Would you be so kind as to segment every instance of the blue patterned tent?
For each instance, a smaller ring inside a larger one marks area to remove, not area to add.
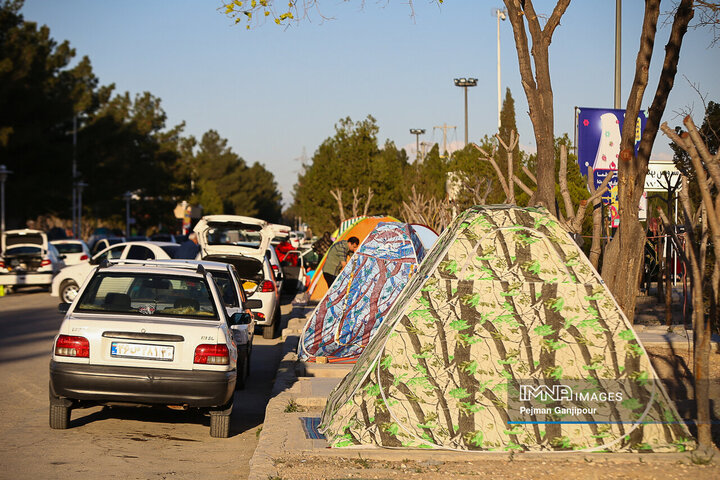
[[[425,255],[425,249],[412,227],[407,224],[396,222],[380,222],[368,236],[338,276],[307,322],[299,343],[300,358],[306,360],[319,356],[328,357],[330,361],[351,361],[361,353]]]

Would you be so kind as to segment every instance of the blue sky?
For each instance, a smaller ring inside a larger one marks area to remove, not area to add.
[[[26,20],[48,25],[56,41],[69,40],[79,57],[88,55],[101,84],[116,83],[116,92],[150,92],[161,99],[170,126],[186,121],[186,133],[199,137],[211,128],[228,140],[232,149],[250,163],[257,161],[274,173],[287,206],[304,155],[310,159],[321,142],[334,134],[334,125],[346,115],[358,121],[370,114],[378,120],[380,142],[390,139],[399,147],[416,148],[409,128],[426,128],[422,141],[442,143],[442,132],[432,127],[446,124],[458,127],[448,132],[448,141],[464,141],[464,109],[462,89],[453,86],[453,78],[464,76],[478,77],[478,86],[469,90],[469,135],[471,142],[497,130],[497,24],[492,11],[501,1],[446,0],[441,7],[429,0],[414,0],[414,18],[406,1],[320,1],[326,20],[314,13],[308,21],[284,29],[269,23],[247,30],[222,14],[220,0],[26,0],[23,12]],[[553,37],[550,53],[555,107],[555,133],[574,135],[574,107],[613,107],[615,2],[611,0],[574,0]],[[710,101],[720,101],[720,47],[709,48],[711,37],[707,29],[690,30],[685,37],[677,78],[663,119],[673,126],[681,124],[679,113],[691,108],[700,123],[704,105],[690,82]],[[502,91],[509,87],[514,97],[521,145],[528,151],[535,148],[524,92],[521,86],[511,26],[507,20],[500,24]],[[642,0],[623,0],[622,87],[623,105],[632,81],[643,13]],[[642,107],[650,107],[670,26],[659,29],[648,89]],[[654,158],[670,158],[667,138],[659,134],[653,154]],[[555,2],[539,0],[536,9],[549,15]]]

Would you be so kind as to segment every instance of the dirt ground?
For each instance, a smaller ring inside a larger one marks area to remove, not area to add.
[[[440,479],[469,479],[489,476],[494,479],[549,479],[553,478],[594,479],[660,479],[699,480],[720,478],[720,453],[708,464],[701,464],[704,459],[684,457],[676,461],[672,460],[653,461],[651,454],[640,457],[611,459],[594,459],[589,454],[575,460],[560,459],[556,460],[523,459],[521,455],[513,457],[491,458],[464,462],[418,461],[407,460],[394,462],[361,458],[315,457],[288,455],[274,460],[279,475],[272,480],[399,479],[435,480]],[[695,417],[692,384],[692,352],[685,349],[676,352],[666,348],[656,348],[647,350],[654,366],[683,417],[689,419]],[[710,390],[711,406],[714,412],[713,438],[716,446],[720,447],[720,360],[720,354],[714,352],[711,356],[710,374],[711,382]],[[695,434],[694,427],[690,429]]]

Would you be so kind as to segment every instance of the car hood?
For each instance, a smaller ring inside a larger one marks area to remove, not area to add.
[[[202,217],[194,228],[203,257],[214,255],[248,255],[261,257],[267,249],[274,235],[274,231],[264,220],[248,217],[232,215],[213,215]]]

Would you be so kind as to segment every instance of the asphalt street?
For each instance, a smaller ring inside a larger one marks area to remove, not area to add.
[[[257,444],[282,349],[281,339],[266,340],[256,334],[248,386],[235,394],[230,439],[209,437],[209,416],[162,408],[98,407],[73,411],[69,430],[51,430],[48,425],[48,368],[53,339],[62,321],[62,315],[57,312],[58,299],[45,292],[25,290],[0,298],[0,448],[0,479],[40,479],[113,478],[134,479],[199,478],[230,479],[247,478],[250,460]],[[283,315],[291,310],[288,297],[282,307]]]

